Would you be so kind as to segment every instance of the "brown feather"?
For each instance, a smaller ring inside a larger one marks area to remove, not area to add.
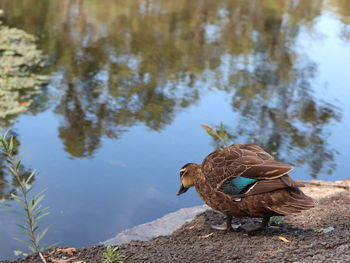
[[[266,161],[262,164],[258,166],[253,166],[248,169],[240,175],[242,176],[254,179],[273,179],[284,175],[291,171],[294,167],[279,162],[271,159]]]

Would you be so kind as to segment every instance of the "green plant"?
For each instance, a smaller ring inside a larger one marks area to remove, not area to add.
[[[271,220],[269,221],[271,225],[282,225],[284,222],[284,217],[280,216],[273,216],[269,219]]]
[[[108,246],[103,254],[104,259],[103,263],[123,263],[122,259],[123,257],[124,256],[120,255],[119,249],[118,247],[114,247]]]
[[[318,229],[313,230],[317,233],[324,233],[324,228],[320,228]]]
[[[8,131],[4,135],[0,132],[0,152],[3,153],[7,161],[9,170],[17,181],[19,186],[16,192],[11,194],[11,198],[21,205],[25,212],[13,209],[2,209],[2,211],[13,213],[22,217],[16,225],[23,231],[20,234],[27,237],[29,239],[15,238],[15,239],[27,245],[32,252],[37,252],[42,260],[42,261],[46,263],[46,261],[41,252],[42,247],[40,242],[47,232],[49,228],[49,226],[38,232],[38,220],[50,214],[47,211],[48,207],[43,208],[40,203],[44,199],[45,195],[43,194],[44,190],[32,196],[28,195],[32,189],[30,182],[35,174],[34,170],[27,178],[21,177],[20,168],[21,160],[19,157],[15,157],[16,148],[16,144],[13,137],[7,138]],[[19,250],[15,252],[19,255]]]
[[[39,74],[39,71],[44,68],[47,57],[36,45],[36,37],[19,29],[7,27],[0,22],[0,121],[4,121],[8,125],[12,123],[18,114],[28,111],[31,105],[35,103],[34,96],[42,92],[42,86],[50,81],[48,76]]]
[[[215,128],[214,128],[208,125],[202,124],[201,127],[205,129],[208,134],[216,141],[220,141],[224,147],[228,145],[227,141],[228,135],[225,131],[224,126],[222,122],[220,122],[220,128],[218,132]]]

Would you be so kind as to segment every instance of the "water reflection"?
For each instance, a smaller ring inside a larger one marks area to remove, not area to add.
[[[314,24],[322,14],[325,2],[321,0],[309,1],[184,1],[121,1],[105,2],[102,6],[100,1],[44,1],[39,4],[17,0],[3,1],[2,6],[6,13],[5,21],[41,36],[41,46],[49,56],[52,64],[51,69],[55,77],[51,84],[56,92],[55,112],[60,118],[59,135],[67,152],[74,157],[92,157],[101,144],[101,137],[119,138],[130,127],[141,123],[153,130],[160,131],[174,120],[176,114],[197,102],[203,94],[213,89],[225,90],[232,99],[233,112],[239,112],[239,119],[234,127],[233,139],[255,140],[283,158],[292,150],[296,151],[292,162],[309,166],[315,176],[325,167],[330,171],[334,164],[334,151],[326,142],[328,137],[327,128],[329,124],[340,119],[340,111],[331,104],[317,100],[315,88],[311,83],[317,71],[317,65],[306,56],[298,45],[298,39],[302,33],[314,34]],[[332,1],[328,4],[338,12],[343,24],[347,23],[347,1]],[[27,12],[17,16],[19,7]]]
[[[340,36],[344,41],[349,42],[350,40],[350,2],[346,0],[331,0],[331,2],[330,9],[335,11],[333,12],[336,13],[340,20],[342,24],[340,30]]]

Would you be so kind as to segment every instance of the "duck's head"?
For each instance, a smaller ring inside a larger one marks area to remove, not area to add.
[[[179,191],[177,192],[177,196],[178,195],[185,193],[190,187],[194,186],[194,177],[197,170],[200,166],[196,164],[192,163],[189,163],[185,165],[180,169],[180,179],[181,185]]]

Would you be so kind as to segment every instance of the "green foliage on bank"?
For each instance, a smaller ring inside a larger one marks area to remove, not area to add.
[[[47,83],[49,77],[37,73],[44,67],[46,57],[41,50],[38,49],[35,37],[19,29],[8,27],[0,23],[0,120],[12,115],[17,115],[25,111],[29,107],[32,102],[33,94],[39,93],[43,84]]]

